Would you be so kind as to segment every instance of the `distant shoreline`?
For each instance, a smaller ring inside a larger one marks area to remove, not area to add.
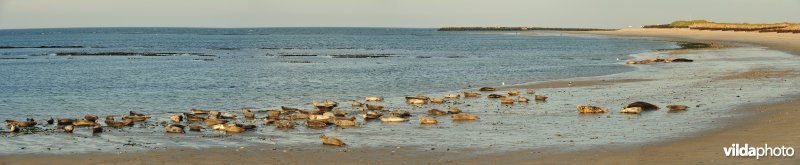
[[[796,33],[775,33],[755,32],[717,31],[695,30],[683,28],[672,28],[668,29],[662,28],[628,28],[612,31],[598,31],[576,32],[570,32],[577,34],[587,34],[613,36],[628,37],[653,37],[670,39],[678,41],[699,42],[716,42],[741,43],[757,45],[781,51],[800,56],[800,42],[800,34]]]
[[[557,28],[537,27],[443,27],[436,30],[439,31],[614,31],[619,29],[609,29],[587,28]]]

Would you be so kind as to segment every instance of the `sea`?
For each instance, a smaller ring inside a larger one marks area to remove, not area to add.
[[[1,153],[60,153],[145,150],[154,148],[242,146],[263,145],[289,146],[311,144],[316,145],[320,134],[337,135],[353,146],[386,146],[402,144],[412,146],[479,147],[503,146],[508,149],[561,144],[553,136],[587,128],[580,127],[541,127],[550,124],[568,124],[573,120],[585,120],[575,114],[574,104],[552,103],[571,109],[551,109],[565,113],[528,113],[526,117],[504,122],[504,118],[515,112],[547,109],[549,103],[533,103],[512,108],[487,101],[454,100],[442,105],[411,106],[403,103],[403,96],[427,95],[438,98],[440,94],[473,91],[482,86],[499,86],[584,77],[592,77],[636,71],[636,67],[623,65],[632,55],[653,50],[677,48],[676,43],[668,40],[577,35],[548,32],[522,34],[515,32],[442,32],[428,28],[56,28],[52,29],[18,29],[0,30],[0,118],[18,120],[33,118],[39,123],[38,130],[12,134],[3,127]],[[286,130],[274,128],[258,120],[239,119],[234,122],[258,124],[258,130],[239,134],[227,134],[208,130],[177,135],[163,133],[161,126],[167,123],[169,115],[188,111],[193,108],[237,112],[244,106],[257,111],[257,117],[266,116],[261,110],[278,109],[283,106],[311,109],[311,101],[330,99],[340,103],[340,108],[356,116],[358,108],[350,107],[350,101],[364,102],[364,96],[381,96],[388,110],[412,110],[412,121],[405,123],[386,123],[358,120],[363,126],[356,128],[327,127],[322,129],[300,128]],[[124,129],[107,128],[105,133],[92,134],[80,128],[73,134],[66,134],[43,122],[50,118],[79,118],[85,115],[105,116],[126,114],[131,111],[147,114],[154,117],[148,122]],[[420,126],[414,119],[432,108],[445,109],[450,105],[485,117],[475,122],[451,122],[448,117],[439,117],[443,122],[435,126]],[[589,135],[580,137],[589,144],[607,144],[608,141],[589,139]],[[569,119],[550,121],[541,120],[554,115]],[[538,135],[540,130],[551,133]],[[477,100],[485,100],[486,93]]]

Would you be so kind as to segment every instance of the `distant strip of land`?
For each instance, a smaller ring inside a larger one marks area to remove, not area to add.
[[[619,29],[608,29],[586,28],[556,28],[536,27],[443,27],[438,29],[438,31],[613,31]]]
[[[781,23],[770,23],[766,24],[762,23],[753,24],[749,23],[724,23],[714,22],[703,20],[688,20],[690,21],[679,20],[668,24],[648,25],[643,26],[642,28],[685,28],[693,30],[727,31],[738,31],[761,32],[789,33],[800,33],[800,24],[796,23],[791,23],[787,22]]]

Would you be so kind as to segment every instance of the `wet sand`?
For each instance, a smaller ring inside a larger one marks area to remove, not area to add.
[[[251,146],[243,148],[177,149],[156,150],[147,152],[120,153],[56,154],[58,155],[43,154],[7,155],[0,156],[0,164],[67,164],[220,164],[243,163],[274,164],[427,164],[437,163],[448,164],[666,164],[754,164],[758,163],[775,164],[796,164],[800,163],[796,157],[786,158],[765,158],[758,160],[751,158],[728,158],[723,156],[722,148],[734,143],[782,145],[797,147],[800,140],[796,119],[800,117],[796,109],[800,103],[800,99],[789,99],[789,101],[779,103],[757,104],[739,109],[730,113],[741,113],[752,114],[748,117],[721,121],[726,127],[703,133],[695,136],[642,145],[627,146],[597,147],[593,149],[570,152],[552,152],[546,149],[529,150],[495,153],[486,153],[479,150],[449,150],[445,148],[421,148],[412,146],[359,148],[321,147],[273,147]],[[723,76],[728,77],[720,80],[758,79],[771,75],[795,75],[792,71],[769,69],[757,69]],[[572,81],[572,86],[597,86],[621,83],[632,83],[650,80],[644,79],[617,79],[609,80]],[[551,88],[570,87],[569,81],[557,81],[515,86],[519,88]],[[760,45],[783,50],[791,50],[762,43]]]
[[[512,85],[500,87],[502,89],[535,89],[554,88],[577,87],[582,87],[604,85],[608,85],[624,83],[640,82],[645,81],[651,81],[647,79],[610,79],[608,80],[598,80],[576,81],[552,81],[537,83],[526,84],[516,85]]]
[[[798,73],[794,70],[785,70],[770,68],[755,68],[757,69],[752,69],[745,72],[729,75],[717,78],[716,80],[727,80],[748,79],[771,78],[781,78],[787,76],[796,76]]]
[[[800,115],[797,107],[800,107],[800,99],[795,99],[784,103],[757,105],[746,108],[741,112],[755,114],[750,118],[738,119],[734,121],[728,121],[728,127],[706,133],[697,137],[689,137],[681,140],[656,144],[609,150],[605,149],[595,149],[570,153],[546,155],[539,159],[523,162],[521,164],[800,164],[800,159],[796,157],[764,157],[760,159],[739,157],[725,157],[722,147],[728,147],[733,143],[756,145],[762,145],[778,146],[783,145],[797,148],[800,144],[800,132],[796,131],[800,125],[796,122]]]

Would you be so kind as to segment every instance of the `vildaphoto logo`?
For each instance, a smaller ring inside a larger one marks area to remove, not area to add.
[[[770,147],[767,143],[762,147],[749,146],[747,143],[741,146],[737,143],[731,145],[731,147],[723,147],[724,152],[727,157],[733,156],[742,157],[756,157],[756,159],[760,159],[760,157],[764,157],[768,156],[773,157],[790,157],[794,155],[794,151],[793,147],[787,147],[783,146],[777,147]]]

